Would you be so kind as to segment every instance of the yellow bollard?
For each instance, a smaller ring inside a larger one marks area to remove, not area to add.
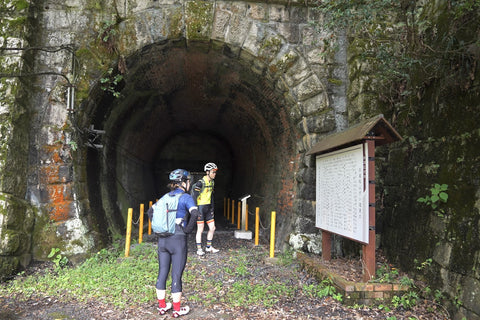
[[[125,253],[125,257],[129,257],[129,253],[131,238],[131,227],[132,221],[133,209],[131,208],[128,209],[127,228],[126,234]]]
[[[141,244],[143,239],[143,232],[144,214],[144,203],[140,204],[140,208],[139,225],[139,244]]]
[[[234,218],[235,214],[234,213],[235,209],[233,208],[235,208],[234,204],[235,202],[232,198],[232,213],[231,220],[233,225],[234,223]]]
[[[152,228],[151,227],[151,221],[149,217],[148,222],[148,235],[151,235]],[[150,201],[149,204],[149,208],[151,208],[153,204],[152,205],[152,201]]]
[[[270,245],[270,258],[273,258],[274,256],[275,242],[275,232],[276,216],[276,212],[274,211],[272,211],[271,216],[271,226]]]
[[[238,214],[237,219],[238,217],[237,224],[237,229],[241,229],[241,201],[239,201],[238,204]]]
[[[255,222],[255,245],[258,246],[259,244],[259,207],[256,207]]]
[[[245,231],[248,231],[248,204],[246,204],[246,209],[245,224]]]

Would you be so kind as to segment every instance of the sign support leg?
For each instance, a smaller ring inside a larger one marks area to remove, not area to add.
[[[325,261],[330,261],[331,259],[332,238],[332,234],[330,232],[323,230],[322,231],[322,259]]]
[[[366,282],[370,280],[374,277],[376,272],[375,241],[375,171],[375,140],[367,140],[368,158],[368,177],[369,185],[368,183],[369,191],[369,228],[368,232],[369,238],[369,243],[363,246],[363,281]]]

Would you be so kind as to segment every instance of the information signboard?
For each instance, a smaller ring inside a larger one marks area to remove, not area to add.
[[[368,159],[367,144],[366,143],[328,153],[316,156],[316,227],[360,242],[368,244],[369,240],[368,233],[369,215]]]

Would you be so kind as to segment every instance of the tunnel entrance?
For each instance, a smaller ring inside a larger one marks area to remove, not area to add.
[[[288,113],[287,95],[276,82],[280,79],[267,71],[261,60],[242,52],[234,55],[229,47],[203,43],[196,46],[189,44],[169,41],[148,46],[126,59],[126,71],[122,82],[115,89],[119,94],[119,99],[98,87],[94,88],[83,109],[83,123],[105,131],[101,138],[103,148],[89,151],[86,156],[89,199],[92,214],[101,216],[98,220],[108,224],[112,228],[123,233],[128,207],[138,208],[139,204],[154,200],[166,192],[168,173],[177,168],[183,168],[193,172],[196,178],[202,178],[204,163],[215,162],[219,168],[216,183],[215,201],[217,214],[223,214],[224,197],[236,199],[245,194],[252,194],[248,205],[261,207],[264,222],[268,222],[268,213],[275,209],[279,217],[291,210],[294,176],[292,165],[295,155],[295,143],[298,137]]]

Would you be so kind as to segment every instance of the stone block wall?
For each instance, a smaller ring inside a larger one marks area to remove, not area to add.
[[[0,28],[0,127],[0,281],[22,266],[27,266],[31,259],[30,251],[32,247],[32,241],[31,234],[33,230],[36,209],[24,199],[27,185],[26,177],[28,159],[29,119],[27,108],[29,101],[29,93],[22,85],[30,83],[29,79],[18,76],[29,71],[21,57],[26,53],[21,49],[29,44],[24,31],[27,16],[27,4],[20,1],[2,1],[0,5],[2,16]]]

